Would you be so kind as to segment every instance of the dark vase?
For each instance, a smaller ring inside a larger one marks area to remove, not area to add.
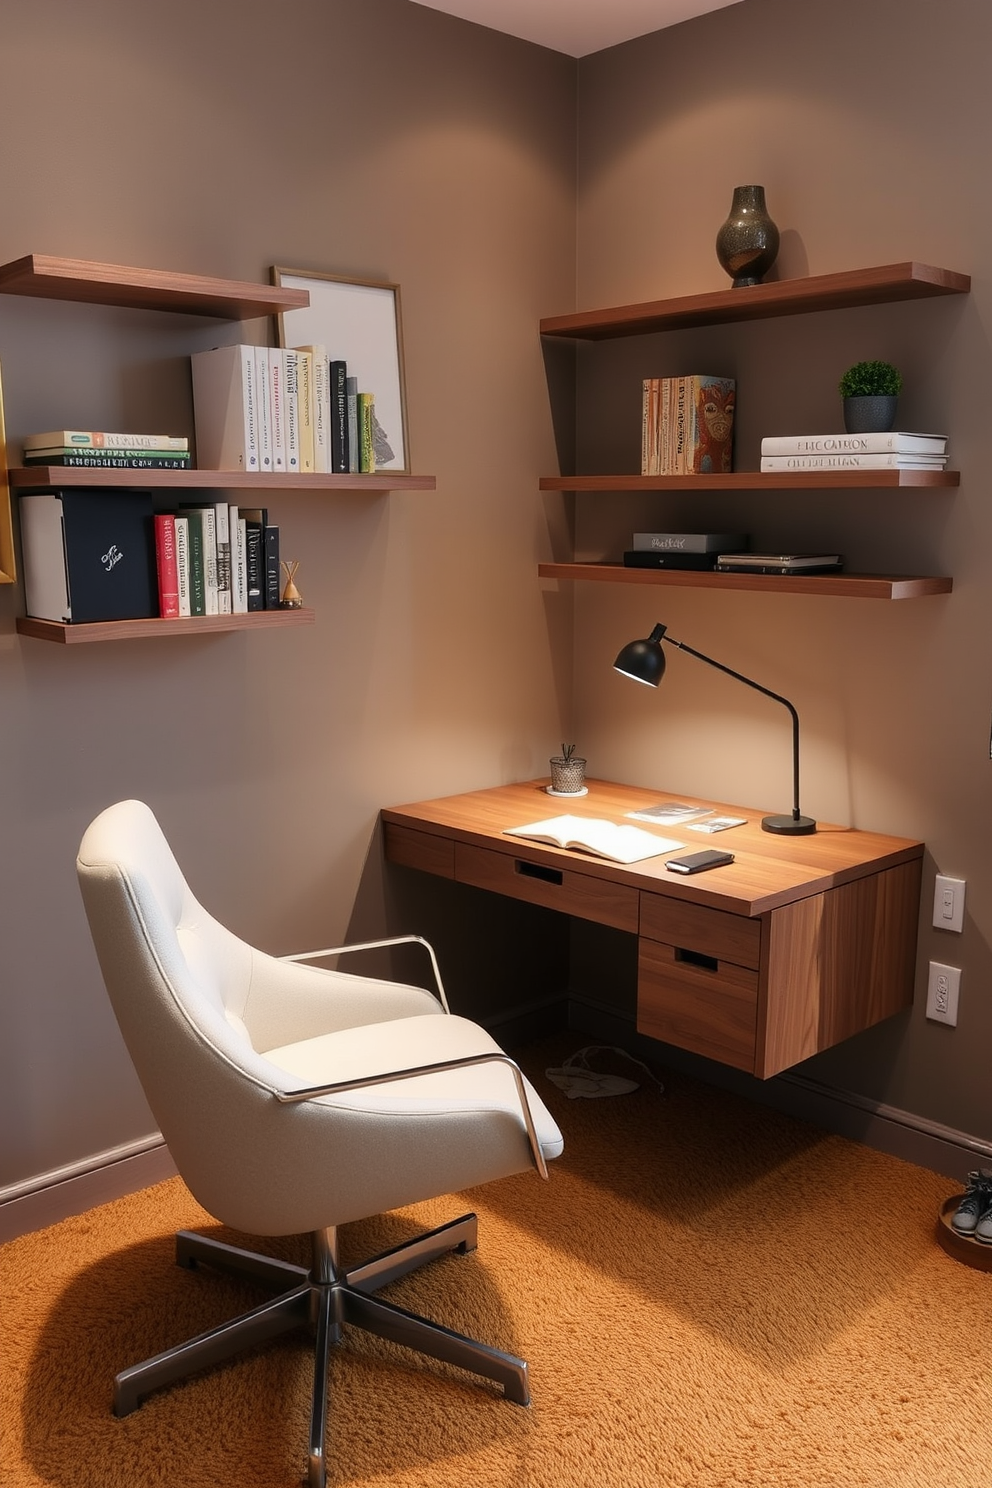
[[[846,433],[890,432],[894,427],[897,413],[898,399],[897,395],[864,395],[843,398],[843,410]]]
[[[730,216],[719,230],[716,241],[716,251],[720,264],[732,278],[734,288],[759,284],[774,262],[779,248],[779,230],[766,211],[764,186],[749,185],[735,187]]]

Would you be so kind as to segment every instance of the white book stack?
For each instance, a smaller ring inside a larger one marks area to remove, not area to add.
[[[942,470],[947,465],[946,436],[897,431],[879,433],[772,436],[761,439],[761,472],[779,472],[905,469]]]

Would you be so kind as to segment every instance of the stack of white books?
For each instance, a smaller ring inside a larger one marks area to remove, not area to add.
[[[942,470],[946,464],[946,436],[900,431],[882,433],[798,435],[764,437],[761,446],[761,472],[779,472],[906,469],[927,469]]]

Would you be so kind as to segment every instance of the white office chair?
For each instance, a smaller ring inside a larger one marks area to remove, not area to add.
[[[445,1329],[370,1294],[449,1250],[466,1253],[476,1247],[476,1217],[472,1213],[345,1272],[339,1268],[336,1230],[344,1223],[535,1167],[542,1176],[564,1144],[555,1122],[516,1065],[480,1026],[448,1012],[433,952],[427,945],[439,992],[303,964],[337,950],[276,959],[248,946],[211,917],[194,898],[150,809],[137,800],[108,807],[85,831],[76,864],[82,896],[108,993],[148,1101],[183,1179],[200,1204],[220,1222],[256,1235],[312,1234],[310,1271],[185,1231],[177,1236],[177,1263],[192,1268],[202,1263],[252,1278],[279,1295],[228,1323],[120,1372],[115,1381],[114,1412],[129,1415],[149,1392],[299,1326],[314,1334],[315,1362],[308,1479],[310,1488],[324,1488],[329,1351],[348,1322],[494,1380],[512,1402],[528,1404],[527,1366],[522,1360]]]

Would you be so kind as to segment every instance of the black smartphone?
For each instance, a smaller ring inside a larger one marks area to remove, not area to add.
[[[669,859],[665,866],[670,871],[683,874],[692,874],[734,862],[734,854],[725,851],[713,849],[700,851]]]

